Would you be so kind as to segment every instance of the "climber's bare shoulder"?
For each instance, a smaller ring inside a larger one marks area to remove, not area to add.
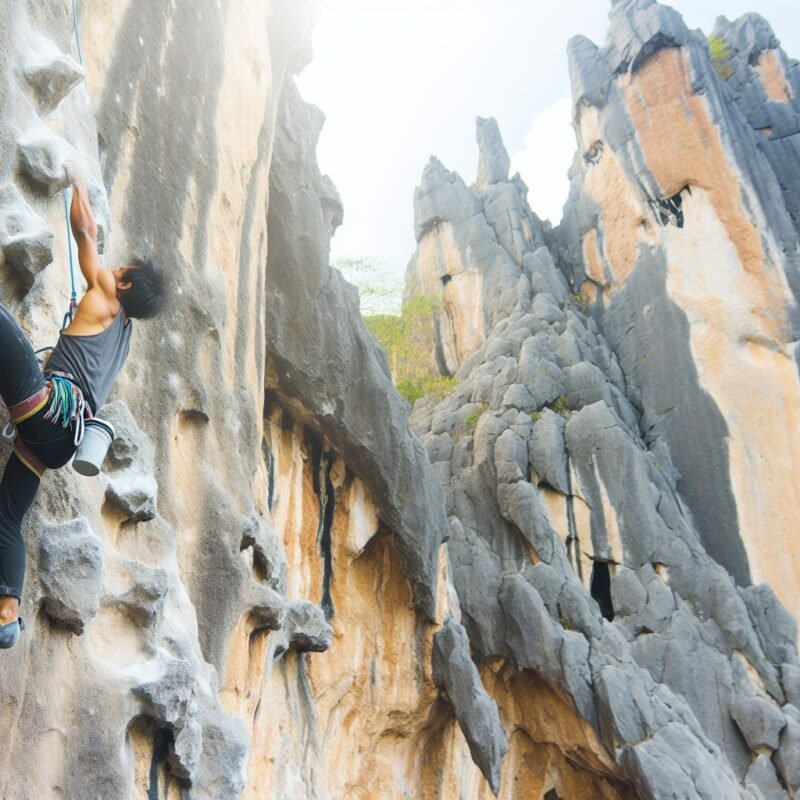
[[[121,308],[120,302],[115,295],[110,296],[100,285],[88,289],[81,300],[75,313],[73,321],[63,332],[68,335],[85,336],[100,333],[111,325]],[[114,286],[114,280],[112,272],[102,269],[110,278],[111,285]]]

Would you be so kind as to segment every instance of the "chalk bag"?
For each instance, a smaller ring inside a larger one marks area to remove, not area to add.
[[[73,468],[82,475],[92,477],[98,475],[109,448],[116,434],[111,424],[98,418],[91,418],[86,420],[83,438],[72,463]]]

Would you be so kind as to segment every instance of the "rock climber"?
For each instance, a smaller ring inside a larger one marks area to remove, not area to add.
[[[76,450],[76,431],[85,416],[92,416],[103,406],[128,355],[132,330],[131,319],[150,319],[158,313],[164,300],[164,278],[152,260],[131,259],[127,265],[110,271],[104,267],[97,249],[97,227],[84,182],[82,167],[67,163],[66,170],[74,189],[70,212],[70,224],[77,243],[79,266],[88,287],[76,309],[71,322],[62,332],[43,372],[28,340],[10,312],[0,303],[0,393],[18,433],[0,484],[0,648],[13,647],[25,625],[19,614],[25,568],[25,548],[21,530],[23,518],[35,499],[45,469],[57,469],[69,462]]]

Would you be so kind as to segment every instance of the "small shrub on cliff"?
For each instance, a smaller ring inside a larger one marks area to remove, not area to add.
[[[416,296],[405,302],[400,316],[388,315],[365,316],[364,320],[371,334],[386,353],[392,377],[399,392],[412,404],[423,397],[433,394],[443,399],[456,385],[456,379],[439,374],[432,357],[434,337],[434,321],[441,308],[441,295]]]
[[[716,71],[723,80],[727,80],[733,76],[734,72],[729,59],[729,48],[725,41],[720,37],[712,35],[708,37],[708,44],[712,63]]]
[[[579,308],[582,312],[586,313],[589,309],[591,304],[588,296],[583,291],[578,293],[570,293],[570,299],[572,304]]]
[[[468,415],[464,423],[464,427],[466,435],[471,435],[474,431],[480,418],[487,408],[486,404],[482,404]]]
[[[560,415],[566,418],[569,414],[569,409],[567,397],[562,394],[553,403],[548,406],[551,410]]]
[[[417,400],[430,395],[434,395],[440,400],[447,396],[457,385],[456,378],[438,375],[431,378],[426,377],[420,378],[404,378],[396,381],[396,387],[401,395],[413,405]]]

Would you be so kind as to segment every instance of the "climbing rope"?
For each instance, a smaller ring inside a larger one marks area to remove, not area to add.
[[[68,311],[65,313],[61,329],[62,331],[67,328],[74,318],[74,314],[77,307],[77,297],[75,283],[74,266],[72,250],[72,240],[69,220],[68,195],[68,189],[64,189],[64,202],[67,242],[68,256],[71,286],[71,291],[69,307]]]
[[[66,329],[73,320],[77,304],[72,246],[72,242],[69,219],[68,194],[68,190],[66,187],[63,193],[67,239],[67,245],[69,260],[69,264],[71,287],[71,292],[69,308],[65,314],[63,320],[61,330]],[[72,10],[72,20],[78,58],[81,65],[83,65],[82,53],[77,14],[77,4],[76,0],[72,0],[71,4]]]
[[[72,7],[73,29],[75,36],[79,61],[81,65],[83,65],[82,52],[81,48],[79,30],[77,18],[76,4],[76,0],[72,0]]]

